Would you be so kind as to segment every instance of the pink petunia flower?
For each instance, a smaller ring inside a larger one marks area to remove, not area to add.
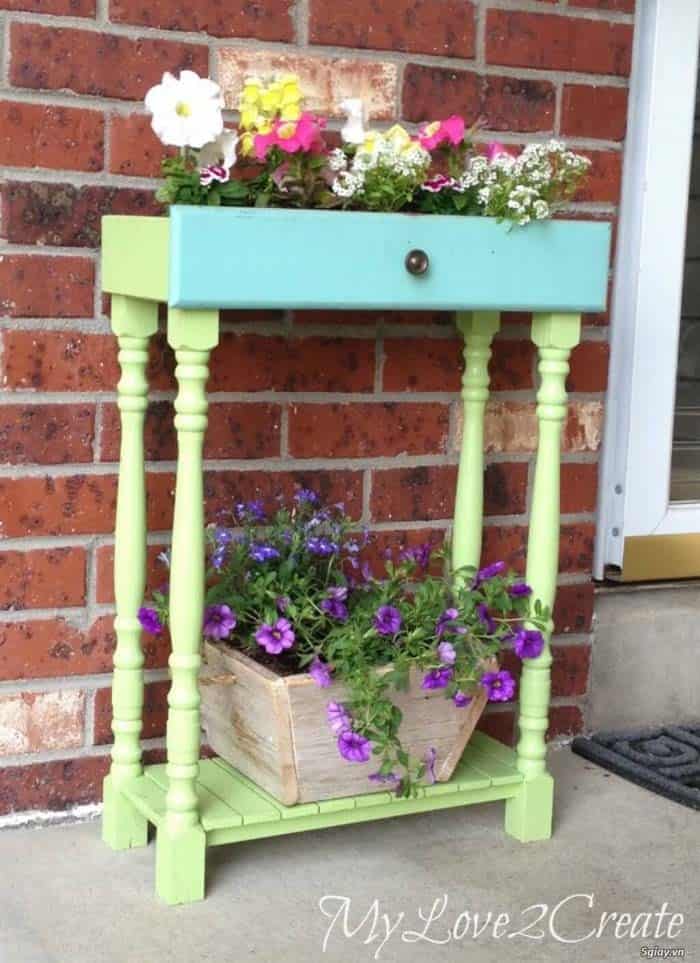
[[[458,182],[454,178],[440,174],[436,174],[425,181],[421,186],[422,190],[432,193],[437,193],[447,189],[455,188]]]
[[[487,144],[486,156],[490,164],[498,157],[502,155],[506,155],[510,156],[510,153],[501,142],[493,141]]]
[[[419,142],[426,150],[431,151],[445,144],[457,146],[463,142],[465,127],[465,120],[456,114],[443,121],[437,121],[427,125],[422,129],[419,135]]]
[[[277,147],[285,153],[292,154],[301,152],[318,154],[324,152],[325,146],[322,136],[322,130],[327,121],[305,111],[297,121],[286,121],[276,120],[268,134],[256,134],[254,141],[255,156],[259,160],[264,160],[272,147]]]

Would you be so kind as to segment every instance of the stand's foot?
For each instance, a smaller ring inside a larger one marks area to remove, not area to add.
[[[544,773],[523,783],[517,795],[506,801],[505,822],[505,832],[522,842],[527,842],[547,839],[551,837],[552,831],[553,789],[553,779],[548,773]]]
[[[156,891],[161,900],[171,905],[204,900],[205,886],[206,835],[201,826],[194,826],[174,835],[169,832],[166,826],[162,826],[158,829],[156,841]]]
[[[148,821],[119,790],[112,782],[112,778],[109,774],[105,779],[103,785],[102,839],[114,850],[123,850],[131,848],[146,846],[148,841]]]

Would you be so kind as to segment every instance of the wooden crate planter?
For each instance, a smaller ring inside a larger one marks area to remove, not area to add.
[[[334,735],[326,724],[326,706],[329,700],[344,701],[347,690],[338,683],[321,690],[306,673],[282,677],[223,643],[205,642],[201,713],[207,740],[211,748],[221,757],[285,805],[384,791],[387,787],[367,780],[377,768],[376,759],[364,764],[349,764],[339,756]],[[449,780],[487,703],[485,690],[479,693],[466,709],[457,709],[441,690],[421,690],[419,674],[413,672],[408,693],[392,693],[392,700],[404,713],[400,732],[403,747],[420,759],[433,747],[436,751],[436,774],[439,781]]]
[[[199,762],[201,637],[204,592],[203,438],[207,423],[206,385],[210,354],[219,341],[219,308],[257,308],[457,310],[457,326],[464,339],[463,426],[452,541],[454,567],[479,565],[482,539],[484,414],[489,392],[488,360],[502,310],[533,311],[532,338],[538,352],[538,447],[532,492],[526,576],[535,597],[550,609],[555,599],[559,543],[560,437],[567,410],[566,379],[570,352],[579,341],[581,312],[601,312],[606,302],[610,232],[608,223],[558,220],[516,229],[487,218],[274,210],[173,207],[168,219],[112,216],[103,218],[102,277],[104,291],[111,294],[112,329],[119,340],[121,447],[115,542],[116,651],[114,661],[112,766],[104,785],[103,839],[115,850],[147,844],[149,822],[157,827],[156,889],[165,902],[180,903],[203,898],[207,846],[505,799],[505,831],[523,842],[550,836],[554,784],[545,762],[551,662],[548,627],[543,653],[523,666],[519,696],[519,740],[515,752],[476,732],[450,780],[422,788],[414,799],[399,799],[387,792],[346,795],[287,805],[220,758]],[[176,355],[178,460],[171,560],[171,673],[166,766],[143,766],[140,741],[144,678],[138,614],[145,588],[146,530],[143,429],[148,397],[147,368],[149,341],[158,328],[158,302],[168,302],[168,340]],[[299,796],[308,791],[301,778]]]

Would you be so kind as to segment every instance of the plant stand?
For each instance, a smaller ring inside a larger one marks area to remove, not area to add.
[[[202,447],[207,421],[206,385],[209,356],[218,341],[218,308],[285,307],[455,309],[465,342],[464,427],[455,510],[453,548],[455,566],[480,564],[483,510],[483,431],[491,341],[499,326],[500,310],[533,310],[532,338],[538,349],[540,381],[537,409],[539,432],[526,576],[536,599],[553,606],[558,571],[560,435],[567,408],[565,384],[570,351],[580,340],[580,311],[599,311],[605,306],[609,243],[608,224],[558,221],[516,229],[481,218],[174,207],[169,218],[111,217],[103,218],[103,288],[112,294],[112,327],[118,339],[122,375],[117,389],[122,430],[115,542],[116,650],[114,658],[112,767],[104,786],[103,838],[114,850],[146,845],[148,822],[157,828],[156,892],[171,905],[204,898],[206,846],[505,799],[505,829],[521,842],[548,838],[551,833],[553,782],[545,766],[545,733],[548,725],[551,655],[548,643],[538,659],[525,661],[520,686],[519,741],[515,752],[480,733],[474,734],[451,781],[421,788],[417,798],[404,800],[383,792],[291,806],[282,805],[218,758],[200,762],[199,674],[204,587],[204,530]],[[157,302],[168,302],[167,336],[176,356],[178,458],[171,560],[171,681],[167,735],[167,765],[142,767],[140,737],[143,700],[143,658],[137,614],[145,589],[146,528],[143,429],[148,390],[146,372],[148,340],[157,330]]]

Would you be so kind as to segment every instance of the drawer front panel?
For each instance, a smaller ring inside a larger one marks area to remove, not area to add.
[[[170,304],[176,307],[322,308],[461,309],[596,311],[604,309],[607,289],[610,226],[603,222],[551,221],[518,228],[486,218],[366,213],[173,207],[170,216]]]

